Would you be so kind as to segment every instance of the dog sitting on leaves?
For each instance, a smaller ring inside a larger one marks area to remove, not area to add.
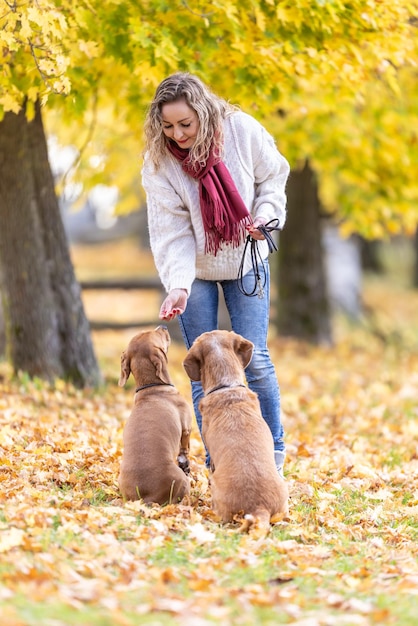
[[[189,350],[183,364],[191,381],[201,381],[205,395],[200,402],[199,409],[202,415],[202,436],[211,458],[212,470],[210,478],[213,511],[226,523],[244,517],[240,531],[249,530],[263,534],[268,532],[271,521],[275,522],[288,516],[288,491],[287,484],[277,471],[274,456],[274,444],[271,432],[261,413],[258,397],[245,384],[244,370],[252,358],[254,344],[232,331],[218,330],[204,333],[197,338]]]
[[[192,418],[191,411],[186,401],[173,386],[167,367],[167,354],[170,343],[170,336],[166,326],[159,326],[154,330],[145,330],[134,336],[121,356],[121,372],[119,385],[124,386],[132,372],[136,385],[134,405],[123,432],[123,453],[119,478],[119,488],[125,500],[141,499],[146,503],[156,503],[160,504],[177,503],[190,493],[189,464],[188,459]]]

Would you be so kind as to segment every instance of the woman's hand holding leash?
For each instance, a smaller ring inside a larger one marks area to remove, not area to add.
[[[272,236],[271,232],[281,230],[278,219],[276,218],[266,223],[263,218],[256,218],[251,226],[247,227],[248,233],[238,273],[238,288],[245,296],[253,296],[257,295],[260,299],[264,297],[264,288],[266,283],[267,277],[260,252],[257,245],[257,241],[266,240],[268,245],[269,253],[275,252],[278,248]],[[251,263],[254,274],[254,286],[250,292],[244,286],[244,271],[245,259],[248,248],[250,249]]]
[[[259,226],[263,226],[266,224],[266,220],[264,218],[260,217],[256,217],[254,220],[253,224],[252,224],[246,228],[248,233],[251,237],[253,239],[259,240],[263,240],[265,238],[263,233],[259,230],[258,229]]]

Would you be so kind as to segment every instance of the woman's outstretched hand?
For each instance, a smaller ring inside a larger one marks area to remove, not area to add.
[[[165,320],[170,320],[174,319],[177,315],[181,314],[185,311],[187,304],[187,291],[184,289],[175,289],[170,291],[168,295],[163,302],[160,309],[159,318]]]

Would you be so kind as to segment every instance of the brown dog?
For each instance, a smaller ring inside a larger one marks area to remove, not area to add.
[[[286,483],[279,475],[275,465],[273,437],[269,428],[262,416],[257,395],[244,385],[244,369],[252,358],[253,344],[232,331],[219,330],[205,333],[198,337],[190,349],[183,364],[186,371],[192,381],[201,381],[205,394],[199,406],[202,416],[202,436],[211,458],[212,466],[211,485],[213,510],[225,522],[229,522],[239,515],[244,513],[246,521],[240,529],[247,529],[253,525],[267,533],[272,516],[276,520],[288,516],[288,489]]]
[[[119,478],[119,488],[124,498],[130,500],[142,498],[144,502],[164,504],[180,501],[190,490],[190,482],[185,473],[189,469],[188,456],[192,418],[191,411],[186,401],[173,386],[167,368],[167,353],[170,342],[170,336],[166,326],[160,326],[153,330],[143,331],[133,337],[128,346],[121,356],[121,373],[119,385],[124,386],[132,372],[136,385],[136,389],[133,410],[124,428],[123,439],[124,448]]]

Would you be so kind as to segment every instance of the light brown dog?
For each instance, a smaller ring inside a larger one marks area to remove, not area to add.
[[[119,478],[119,487],[124,499],[135,500],[142,498],[144,502],[163,504],[179,502],[190,490],[190,481],[185,472],[189,471],[188,457],[192,417],[190,407],[174,387],[170,378],[167,366],[167,354],[171,336],[165,326],[160,326],[153,330],[143,331],[133,337],[128,346],[121,356],[121,373],[119,385],[124,387],[132,371],[136,384],[134,406],[125,426],[123,434],[123,454]]]
[[[244,385],[244,369],[251,360],[254,346],[251,342],[231,331],[218,330],[202,334],[192,345],[183,364],[186,371],[192,381],[201,381],[205,395],[199,406],[202,417],[202,436],[211,458],[212,472],[210,480],[212,495],[212,505],[215,512],[224,522],[231,522],[236,516],[244,515],[246,520],[240,529],[247,529],[253,526],[267,532],[272,518],[276,521],[288,515],[288,489],[286,483],[279,475],[275,465],[273,437],[269,428],[262,416],[257,395]]]

